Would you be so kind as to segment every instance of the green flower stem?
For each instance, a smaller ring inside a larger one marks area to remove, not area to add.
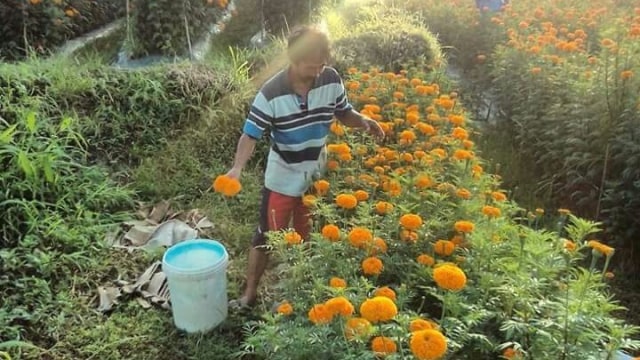
[[[578,316],[581,312],[581,308],[587,291],[589,286],[589,283],[592,277],[595,267],[597,261],[597,257],[598,256],[594,255],[595,249],[592,253],[592,258],[591,263],[589,269],[589,273],[588,275],[581,293],[577,311]]]
[[[602,279],[604,279],[609,266],[610,262],[612,256],[610,255],[606,257],[605,262],[602,273]]]
[[[446,311],[446,307],[447,295],[446,291],[447,290],[443,291],[442,311],[441,315],[440,324],[442,326],[445,316]]]

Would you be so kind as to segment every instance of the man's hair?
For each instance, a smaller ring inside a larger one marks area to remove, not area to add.
[[[312,58],[321,58],[327,61],[329,60],[331,55],[330,50],[330,42],[326,33],[316,27],[305,25],[296,27],[292,30],[288,38],[287,50],[291,61],[295,63],[304,60]]]

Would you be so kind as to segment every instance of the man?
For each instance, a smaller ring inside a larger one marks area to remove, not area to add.
[[[260,222],[250,248],[246,288],[242,297],[229,303],[233,307],[250,307],[255,304],[258,285],[268,262],[268,254],[264,248],[266,232],[288,228],[292,217],[294,228],[304,239],[308,239],[310,230],[309,213],[302,202],[302,197],[311,184],[314,178],[323,172],[326,161],[326,140],[334,116],[347,127],[360,128],[379,138],[385,135],[378,123],[357,113],[348,102],[344,85],[338,73],[325,65],[330,57],[330,47],[327,35],[314,27],[303,26],[294,30],[288,40],[289,66],[275,75],[264,84],[256,96],[243,128],[243,133],[239,140],[233,166],[226,176],[239,179],[243,168],[253,153],[256,142],[269,130],[272,145],[268,156],[260,215]]]

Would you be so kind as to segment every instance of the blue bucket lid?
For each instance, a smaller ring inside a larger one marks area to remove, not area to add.
[[[226,262],[228,258],[228,254],[224,246],[218,241],[206,239],[194,239],[181,242],[167,249],[163,257],[163,268],[168,268],[169,272],[186,273],[196,273],[213,269]]]

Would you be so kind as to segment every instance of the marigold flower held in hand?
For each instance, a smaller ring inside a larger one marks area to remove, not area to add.
[[[361,316],[372,323],[385,322],[394,318],[398,312],[396,305],[391,299],[381,296],[377,296],[375,297],[364,301],[359,308]]]
[[[447,350],[447,340],[441,332],[431,329],[424,330],[420,330],[412,333],[410,340],[410,347],[412,352],[417,359],[422,360],[436,360],[444,356]]]
[[[280,314],[287,316],[287,315],[291,315],[293,312],[293,308],[291,304],[285,301],[277,307],[277,313]]]
[[[431,266],[435,264],[435,259],[429,255],[427,254],[422,254],[417,257],[417,262],[420,264],[427,266]]]
[[[339,194],[336,198],[336,204],[340,207],[346,209],[352,209],[356,207],[358,203],[358,202],[357,198],[353,195],[349,194]]]
[[[388,298],[395,302],[397,298],[396,297],[396,293],[390,288],[386,286],[376,289],[374,293],[375,296],[383,296]]]
[[[465,287],[467,280],[465,273],[458,267],[452,264],[443,264],[443,265],[436,267],[433,272],[433,276],[434,280],[439,287],[446,290],[456,291],[461,290]]]
[[[294,231],[289,232],[285,233],[284,238],[287,244],[290,245],[296,245],[302,243],[302,239],[301,235]]]
[[[441,256],[449,256],[454,252],[455,248],[455,244],[452,242],[448,240],[439,240],[433,245],[434,251],[435,253]]]
[[[352,318],[348,319],[345,325],[345,337],[349,340],[356,338],[365,337],[370,333],[372,329],[372,325],[367,319],[361,318],[355,317],[357,318]]]
[[[342,296],[338,296],[340,297],[335,297],[330,299],[325,302],[326,307],[333,316],[342,315],[340,316],[346,317],[352,315],[355,311],[354,307],[348,299]]]
[[[333,288],[345,288],[347,287],[347,283],[344,279],[336,277],[332,277],[329,282],[329,286]]]
[[[382,336],[377,336],[372,340],[371,347],[372,351],[380,355],[388,355],[397,352],[397,346],[395,342],[390,338]]]
[[[232,197],[236,195],[241,191],[242,187],[240,182],[236,179],[230,177],[226,175],[221,175],[215,178],[213,185],[213,190],[227,197]]]
[[[382,262],[379,258],[375,257],[369,257],[362,261],[362,268],[365,275],[373,275],[371,276],[379,275],[382,271],[384,267]]]
[[[371,241],[372,243],[373,237],[371,231],[365,228],[359,227],[355,227],[349,232],[348,237],[349,241],[351,245],[357,248],[364,248],[368,246]]]
[[[327,324],[332,321],[333,315],[325,304],[315,304],[312,308],[308,313],[308,317],[310,321],[317,325]]]
[[[341,232],[338,226],[332,224],[328,224],[323,227],[321,231],[323,237],[328,240],[334,242],[340,240],[340,239]]]
[[[457,221],[454,225],[454,229],[459,232],[464,233],[469,233],[473,231],[475,227],[475,226],[472,222],[468,221]]]

